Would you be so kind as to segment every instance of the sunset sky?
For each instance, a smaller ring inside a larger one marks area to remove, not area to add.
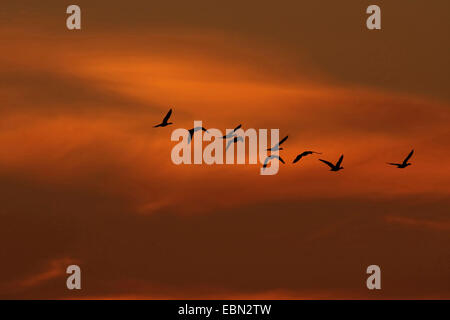
[[[5,1],[0,6],[0,241],[0,299],[134,298],[139,299],[363,299],[450,299],[450,73],[449,56],[450,4],[449,0],[345,1],[225,1],[81,0]],[[290,135],[280,154],[287,161],[275,176],[260,176],[259,165],[173,165],[170,136],[175,128],[192,128],[194,120],[201,120],[206,128],[228,129],[242,123],[244,128],[280,129],[280,136]],[[336,161],[344,153],[344,170],[332,173],[313,154],[292,165],[295,156],[305,150],[322,151],[321,158]],[[82,269],[82,291],[66,289],[66,266],[77,263]],[[82,30],[70,31],[66,28],[66,7],[78,3],[82,12]],[[382,30],[371,31],[366,28],[366,7],[378,3],[382,12]],[[366,286],[366,267],[373,264],[381,266],[382,291],[369,291]],[[402,171],[385,163],[400,162],[413,149],[412,165]],[[172,107],[173,126],[153,128]]]

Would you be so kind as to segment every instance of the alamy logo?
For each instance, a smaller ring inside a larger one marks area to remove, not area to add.
[[[244,131],[240,125],[234,129],[227,129],[225,136],[221,130],[212,128],[207,129],[203,127],[202,121],[194,121],[194,127],[189,130],[181,128],[172,131],[171,140],[180,142],[174,146],[171,153],[172,162],[177,165],[184,164],[200,164],[204,163],[209,165],[216,164],[254,164],[261,163],[260,175],[276,175],[279,169],[279,162],[284,163],[283,159],[278,155],[278,151],[283,149],[279,146],[288,138],[286,137],[279,141],[279,129],[270,129],[270,147],[268,143],[268,129],[262,129],[257,130],[250,128]],[[203,144],[204,141],[209,142],[204,148]]]

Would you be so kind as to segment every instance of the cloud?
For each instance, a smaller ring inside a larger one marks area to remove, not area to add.
[[[50,261],[46,269],[40,273],[35,273],[24,279],[19,282],[17,286],[25,288],[38,286],[45,282],[53,279],[62,277],[66,273],[65,271],[67,267],[75,262],[75,260],[68,258],[61,258],[63,259],[58,259]]]
[[[0,74],[0,80],[3,84],[1,91],[3,96],[7,97],[6,103],[1,106],[3,111],[9,113],[27,112],[28,114],[51,115],[89,114],[101,112],[107,110],[110,112],[117,112],[124,109],[128,112],[135,112],[154,111],[159,109],[135,99],[121,95],[111,89],[108,89],[107,85],[90,79],[48,70],[25,70],[20,67],[13,68],[7,66]]]
[[[449,102],[447,56],[448,46],[441,31],[450,29],[446,14],[450,6],[446,0],[436,0],[436,5],[430,6],[423,2],[398,1],[384,4],[382,9],[390,14],[383,16],[383,31],[378,33],[369,32],[364,26],[366,3],[354,1],[343,4],[333,1],[301,3],[297,1],[285,1],[281,6],[274,6],[268,1],[258,1],[258,15],[252,2],[243,5],[241,1],[229,1],[218,9],[217,4],[204,0],[188,3],[178,1],[176,6],[166,3],[153,4],[143,0],[135,0],[130,3],[125,2],[109,3],[102,1],[78,1],[83,13],[83,33],[69,33],[65,28],[64,17],[66,5],[54,0],[42,4],[29,1],[4,5],[2,12],[3,29],[8,31],[21,25],[29,34],[46,35],[53,39],[67,39],[78,45],[85,35],[96,40],[109,35],[117,36],[119,44],[157,30],[160,34],[179,33],[187,30],[197,33],[214,33],[223,42],[227,41],[220,35],[237,35],[245,39],[240,47],[261,51],[266,55],[278,48],[287,54],[287,63],[278,66],[283,75],[303,73],[305,67],[301,60],[308,59],[308,64],[314,64],[338,84],[355,85],[409,93],[414,92]],[[154,42],[144,39],[140,45],[151,47]],[[262,51],[257,43],[264,43],[266,48]],[[420,26],[415,23],[419,18],[423,22]],[[126,50],[125,44],[119,49]],[[38,25],[42,30],[36,31]],[[55,51],[57,46],[51,46]],[[160,49],[154,45],[154,50]]]
[[[391,216],[387,216],[386,219],[387,222],[390,223],[402,225],[409,227],[424,228],[440,231],[445,231],[450,230],[450,221],[429,220],[425,219],[417,219],[406,217]]]
[[[415,297],[434,294],[442,298],[449,294],[446,289],[445,247],[435,245],[447,241],[448,233],[436,233],[425,226],[418,234],[415,229],[399,227],[395,224],[386,224],[385,217],[387,208],[398,215],[417,216],[426,212],[436,221],[449,205],[444,199],[434,201],[431,209],[427,198],[398,198],[387,201],[360,198],[313,199],[298,201],[267,201],[212,210],[197,215],[181,215],[173,208],[167,208],[151,215],[137,214],[134,208],[113,194],[107,195],[101,189],[95,194],[92,190],[58,185],[33,185],[29,182],[19,184],[9,193],[28,200],[23,202],[2,192],[2,201],[9,212],[3,219],[3,227],[10,232],[2,232],[1,239],[9,258],[3,257],[3,280],[15,278],[43,284],[18,292],[8,291],[7,297],[73,298],[78,297],[194,298],[241,297],[275,297],[278,291],[279,297],[318,297],[341,298],[370,297],[365,288],[365,266],[375,263],[382,266],[384,282],[391,285],[383,290],[383,297]],[[62,281],[52,282],[48,275],[55,276],[54,268],[42,269],[41,256],[74,256],[82,262],[83,290],[75,293],[66,290]],[[37,272],[36,278],[29,276]],[[27,270],[22,270],[25,263]]]
[[[102,30],[114,20],[128,14],[116,3],[110,16],[99,16],[85,32],[68,34],[53,27],[61,22],[58,8],[51,8],[45,27],[33,29],[15,25],[1,31],[7,47],[0,56],[4,116],[0,120],[0,180],[2,264],[2,298],[140,297],[372,297],[364,287],[367,265],[375,263],[382,265],[384,283],[390,284],[381,297],[448,297],[448,251],[442,244],[448,241],[447,226],[449,179],[448,123],[450,112],[440,85],[445,68],[440,69],[436,79],[419,83],[415,75],[430,75],[442,59],[443,49],[429,63],[431,71],[409,69],[415,56],[427,55],[422,49],[397,68],[393,79],[382,80],[394,74],[387,69],[399,65],[398,59],[388,59],[389,41],[361,33],[342,44],[340,34],[361,21],[359,12],[350,12],[351,19],[332,31],[322,26],[315,37],[307,36],[311,28],[276,29],[266,36],[248,37],[246,33],[229,33],[226,18],[212,19],[189,5],[191,27],[151,24],[118,32]],[[290,162],[298,152],[311,149],[323,152],[322,157],[332,160],[345,153],[343,173],[332,174],[312,155],[298,164],[282,166],[278,175],[264,178],[258,174],[259,166],[176,166],[170,162],[170,128],[152,129],[171,106],[176,127],[190,127],[194,120],[203,120],[206,127],[231,128],[242,122],[245,128],[279,128],[289,136],[283,156]],[[89,284],[80,293],[68,292],[60,280],[62,265],[69,262],[59,257],[75,257],[83,262],[83,283]],[[251,7],[243,4],[237,30],[269,30],[275,25],[252,15],[249,24],[243,23]],[[416,149],[411,167],[402,171],[386,166],[385,162],[402,160],[412,147]],[[86,5],[90,16],[103,12],[100,2]],[[274,15],[272,4],[263,12],[275,22],[286,17]],[[320,26],[308,11],[300,10],[303,19]],[[21,283],[22,291],[11,291],[10,280]],[[311,2],[307,7],[323,14],[322,7]],[[171,16],[184,15],[185,4]],[[417,48],[417,41],[408,42],[410,48]],[[166,12],[165,4],[159,4],[159,11]],[[385,45],[372,56],[374,48]],[[138,2],[145,9],[150,4]]]

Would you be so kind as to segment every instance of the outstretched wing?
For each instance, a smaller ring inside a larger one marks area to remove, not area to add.
[[[266,168],[268,163],[273,157],[274,156],[268,156],[270,157],[266,157],[265,162],[264,160],[263,168]]]
[[[312,154],[322,154],[314,151],[305,151],[303,152],[296,157],[293,163],[295,163],[299,161],[302,157]]]
[[[278,144],[278,146],[285,142],[288,138],[288,136],[284,137]]]
[[[285,164],[284,160],[279,156],[277,155],[272,155],[268,157],[267,157],[264,162],[263,167],[264,168],[266,168],[269,161],[272,159],[276,158],[284,164]]]
[[[172,109],[170,109],[166,115],[163,120],[163,123],[169,122],[168,121],[172,113]]]
[[[234,132],[241,128],[242,126],[242,124],[240,124],[232,131]]]
[[[189,130],[188,129],[189,134],[188,139],[188,144],[190,143],[193,137],[194,131],[195,131],[194,128]]]
[[[275,150],[279,148],[279,147],[283,142],[287,140],[288,136],[285,137],[279,142],[272,147],[266,150],[268,151],[272,151],[272,149],[276,149]]]
[[[334,164],[333,164],[328,161],[321,159],[318,160],[326,164],[331,168],[334,168],[335,167]]]
[[[394,163],[387,163],[387,164],[396,166],[400,166],[402,164]]]
[[[295,163],[299,161],[303,156],[303,153],[298,155],[297,156],[294,160],[293,163]]]
[[[222,139],[226,139],[231,138],[235,136],[236,136],[232,130],[231,132],[223,136]]]
[[[207,128],[206,130],[204,127],[196,127],[192,129],[191,128],[192,133],[191,135],[196,132],[200,130],[207,132]]]
[[[239,125],[227,134],[222,137],[224,139],[226,139],[236,136],[235,133],[236,131],[242,127],[242,126],[240,123]]]
[[[405,159],[403,162],[405,165],[408,161],[412,156],[414,152],[414,151],[413,149]]]
[[[341,156],[336,164],[336,168],[337,166],[339,168],[342,162],[344,155],[341,155]]]
[[[190,136],[189,134],[188,140],[188,144],[190,143],[193,137],[194,133],[200,130],[207,132],[209,131],[203,127],[196,127],[194,128],[189,130]]]

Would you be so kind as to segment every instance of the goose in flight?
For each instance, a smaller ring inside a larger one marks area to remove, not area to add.
[[[312,151],[305,151],[303,152],[296,157],[293,162],[294,163],[298,162],[302,157],[313,154],[323,154],[318,152]]]
[[[243,126],[240,124],[234,129],[233,130],[233,131],[229,133],[228,134],[223,136],[222,139],[227,139],[232,137],[235,136],[235,132]]]
[[[410,165],[412,164],[407,162],[412,156],[414,152],[414,148],[403,161],[402,163],[387,163],[387,164],[395,166],[397,166],[397,168],[405,168]]]
[[[326,164],[331,168],[330,171],[338,171],[342,169],[344,169],[341,165],[344,155],[341,155],[341,156],[335,165],[328,161],[320,159],[318,160]]]
[[[234,139],[230,140],[227,144],[226,149],[227,151],[228,149],[233,143],[237,143],[239,141],[244,142],[244,139],[243,138],[239,136],[240,137],[235,136]]]
[[[286,163],[284,161],[280,156],[276,155],[272,155],[268,157],[267,157],[264,162],[263,167],[264,168],[266,168],[270,160],[272,160],[272,159],[276,158],[284,164]]]
[[[166,115],[163,120],[160,124],[153,126],[156,127],[164,127],[172,124],[174,123],[168,122],[168,121],[172,113],[172,109],[170,109]]]
[[[274,151],[283,150],[283,148],[278,147],[287,140],[288,136],[287,136],[285,137],[281,140],[281,141],[271,148],[267,149],[267,151]]]
[[[191,142],[193,135],[196,131],[200,131],[201,130],[207,132],[209,131],[203,127],[196,127],[194,128],[193,128],[189,130],[188,129],[189,134],[188,141],[188,145]]]

